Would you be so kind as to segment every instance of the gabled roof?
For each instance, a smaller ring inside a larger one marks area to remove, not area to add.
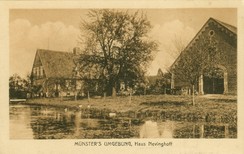
[[[213,18],[211,19],[214,20],[224,27],[226,28],[235,34],[237,34],[237,28],[236,27],[229,24],[223,22]]]
[[[170,67],[170,71],[172,68],[176,63],[179,59],[179,58],[183,52],[184,52],[191,47],[194,42],[201,34],[203,32],[210,22],[213,22],[217,24],[219,26],[217,27],[223,28],[228,31],[228,32],[233,34],[235,37],[237,34],[237,29],[236,27],[231,25],[218,20],[213,18],[209,18],[207,22],[206,22],[195,36],[186,47],[181,53]]]
[[[65,52],[49,50],[42,49],[38,49],[36,53],[36,56],[39,56],[40,59],[47,78],[71,78],[73,73],[74,72],[72,72],[75,66],[74,59],[78,56],[70,52]]]

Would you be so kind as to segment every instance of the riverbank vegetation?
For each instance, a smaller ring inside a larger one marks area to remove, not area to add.
[[[94,128],[89,128],[91,131],[90,135],[94,135],[78,138],[103,138],[108,136],[118,138],[128,138],[138,136],[138,134],[123,134],[118,137],[113,136],[112,131],[114,127],[120,126],[125,129],[131,125],[136,127],[148,121],[173,121],[178,125],[174,132],[174,138],[237,138],[237,97],[229,95],[200,95],[196,97],[196,105],[192,107],[191,96],[175,95],[144,95],[146,96],[118,97],[114,98],[110,97],[102,98],[93,98],[74,101],[74,99],[64,98],[51,98],[29,99],[24,104],[46,106],[58,108],[71,115],[75,115],[82,112],[81,118],[86,119],[98,119],[107,121],[108,122],[103,124],[102,128],[108,130],[102,133]],[[129,133],[134,133],[139,131],[130,130]],[[108,135],[104,135],[107,131]]]
[[[142,117],[160,118],[173,120],[180,121],[184,120],[185,121],[211,122],[218,123],[229,123],[236,124],[237,120],[237,96],[219,95],[204,95],[196,97],[196,105],[192,106],[190,96],[161,95],[147,95],[145,96],[119,97],[114,98],[110,97],[102,98],[95,98],[85,99],[74,101],[67,98],[50,98],[30,99],[24,104],[38,105],[53,106],[62,108],[66,108],[70,110],[91,110],[89,111],[98,110],[102,111],[105,115],[109,116],[109,113],[121,114],[121,116]]]

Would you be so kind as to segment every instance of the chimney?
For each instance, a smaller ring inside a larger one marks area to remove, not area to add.
[[[74,47],[73,50],[73,54],[76,55],[80,54],[80,48],[78,47]]]

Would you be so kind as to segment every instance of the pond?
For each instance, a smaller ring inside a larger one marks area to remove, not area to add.
[[[139,117],[112,113],[107,113],[103,111],[89,109],[85,110],[70,110],[66,108],[59,108],[47,106],[24,105],[20,104],[10,104],[10,139],[100,139],[123,138],[200,138],[236,138],[237,130],[236,126],[231,126],[227,124],[219,125],[203,122],[200,123],[184,121],[174,121],[160,118],[141,116]]]

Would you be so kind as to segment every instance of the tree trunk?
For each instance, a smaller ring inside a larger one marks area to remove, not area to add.
[[[63,101],[63,94],[64,93],[60,92],[60,100]]]
[[[115,80],[113,79],[112,78],[111,82],[110,86],[111,85],[110,89],[111,87],[111,95],[114,99],[116,96],[116,85],[117,87]]]
[[[116,96],[116,89],[114,85],[112,88],[112,97],[115,98]]]
[[[75,91],[75,101],[77,101],[77,91]]]
[[[107,85],[107,93],[109,96],[116,97],[116,81],[115,83],[112,79],[108,82],[110,83]]]
[[[125,86],[125,91],[129,90],[128,89],[127,81],[124,82]]]
[[[104,92],[104,101],[106,98],[106,92]]]
[[[195,105],[195,93],[194,95],[195,92],[195,88],[193,83],[192,88],[192,103],[194,107]]]
[[[89,90],[87,94],[88,100],[89,102],[90,100],[90,95]]]

